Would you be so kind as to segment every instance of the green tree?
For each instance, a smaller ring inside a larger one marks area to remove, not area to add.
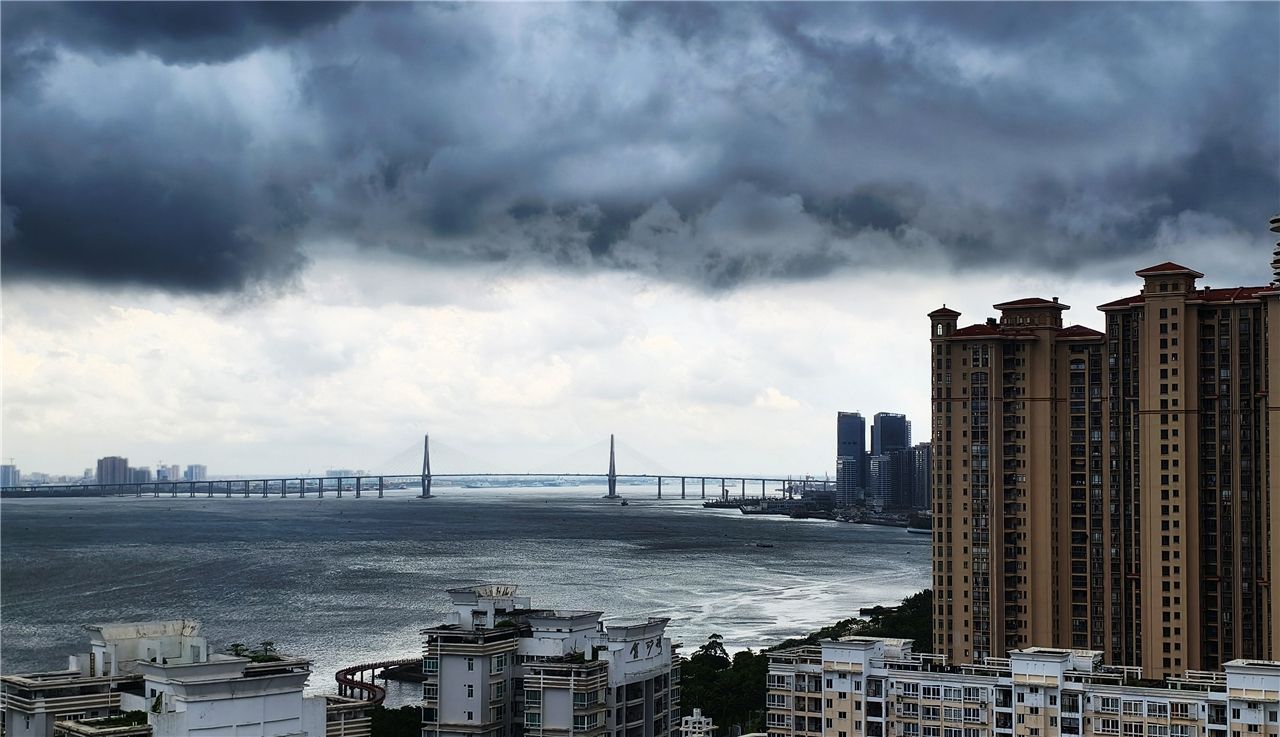
[[[419,709],[414,706],[404,706],[397,709],[390,709],[379,705],[371,709],[371,737],[420,737],[422,732],[422,719]]]
[[[851,635],[904,638],[912,639],[914,652],[932,652],[932,594],[929,589],[905,598],[899,607],[878,607],[870,611],[867,618],[844,619],[801,638],[786,641],[759,653],[748,649],[729,656],[720,635],[714,634],[690,656],[683,667],[682,692],[682,709],[687,715],[696,707],[715,722],[721,734],[730,734],[734,725],[739,725],[744,733],[759,731],[763,728],[769,652]]]

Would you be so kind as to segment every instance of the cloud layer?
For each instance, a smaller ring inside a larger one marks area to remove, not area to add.
[[[992,269],[1090,271],[1216,244],[1234,257],[1224,268],[1228,281],[1262,282],[1267,260],[1263,224],[1280,199],[1278,4],[520,4],[7,4],[3,5],[3,238],[5,279],[149,285],[175,291],[236,292],[291,285],[323,248],[393,252],[438,265],[499,263],[510,269],[627,270],[710,289],[852,271]]]

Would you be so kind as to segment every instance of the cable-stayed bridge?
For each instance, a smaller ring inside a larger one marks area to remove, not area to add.
[[[771,484],[781,484],[780,494],[790,497],[802,489],[819,484],[829,488],[834,482],[806,477],[786,477],[716,473],[691,474],[670,472],[638,451],[626,446],[627,455],[643,461],[653,472],[618,474],[616,469],[617,443],[611,434],[608,443],[608,470],[594,473],[553,471],[441,473],[432,471],[430,437],[424,436],[420,452],[415,446],[378,465],[382,472],[327,473],[321,476],[303,475],[205,480],[124,481],[114,480],[80,484],[0,487],[0,498],[44,498],[84,496],[244,498],[352,496],[384,498],[389,491],[415,490],[418,498],[430,499],[441,486],[477,486],[481,480],[600,479],[606,483],[608,491],[604,498],[617,499],[619,479],[634,486],[653,481],[658,498],[696,498],[707,499],[710,480],[712,499],[766,497]],[[480,465],[480,459],[450,447],[450,454]],[[408,473],[402,467],[407,460],[420,461],[421,466]]]

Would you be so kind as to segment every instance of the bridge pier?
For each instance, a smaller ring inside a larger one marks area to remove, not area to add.
[[[681,476],[681,498],[682,500],[686,499],[686,478]]]
[[[701,481],[701,498],[706,500],[706,478],[702,476]]]
[[[379,475],[378,480],[378,498],[383,498],[384,494],[384,477]]]
[[[662,500],[662,477],[660,474],[657,478],[657,498]]]
[[[322,477],[317,479],[318,485],[318,498],[323,498],[324,495],[325,479]]]
[[[361,496],[361,485],[362,477],[357,476],[355,480],[355,495],[358,500]]]
[[[727,502],[729,498],[729,492],[727,488],[726,479],[722,477],[721,482],[721,491],[720,495],[722,498],[722,500]]]
[[[766,497],[766,480],[761,478],[761,497],[763,501]]]
[[[745,501],[746,497],[746,482],[745,478],[741,480],[741,499]]]

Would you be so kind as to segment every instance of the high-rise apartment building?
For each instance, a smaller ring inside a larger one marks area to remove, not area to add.
[[[881,412],[874,415],[871,436],[871,455],[886,455],[895,450],[909,448],[911,444],[911,432],[910,423],[903,414]]]
[[[0,486],[6,487],[17,486],[21,484],[21,473],[16,465],[8,464],[0,465]]]
[[[673,643],[665,636],[666,618],[605,626],[600,612],[533,609],[529,597],[518,597],[514,585],[481,585],[450,590],[454,610],[446,624],[424,630],[423,733],[438,736],[535,737],[572,734],[587,737],[670,737],[680,728],[680,667]]]
[[[849,506],[862,498],[868,483],[866,436],[865,420],[858,412],[839,412],[837,416],[836,499],[837,506]]]
[[[125,484],[131,480],[130,471],[127,458],[121,457],[105,457],[98,460],[95,479],[98,484]]]
[[[1212,289],[1196,286],[1201,273],[1168,262],[1136,272],[1143,281],[1141,293],[1102,305],[1107,332],[1063,324],[1064,303],[1034,297],[995,305],[1002,317],[958,328],[959,313],[945,308],[931,312],[935,650],[958,662],[973,662],[1032,645],[1100,650],[1110,663],[1142,666],[1147,673],[1168,675],[1190,669],[1215,669],[1231,659],[1274,657],[1280,642],[1280,603],[1272,580],[1280,567],[1280,546],[1268,542],[1280,524],[1280,423],[1280,373],[1270,355],[1280,355],[1280,290],[1273,286]]]
[[[207,468],[205,465],[193,464],[187,466],[186,470],[183,475],[183,480],[190,481],[200,481],[207,480]]]
[[[129,469],[130,482],[135,483],[148,483],[152,481],[152,474],[149,467],[138,467]]]

